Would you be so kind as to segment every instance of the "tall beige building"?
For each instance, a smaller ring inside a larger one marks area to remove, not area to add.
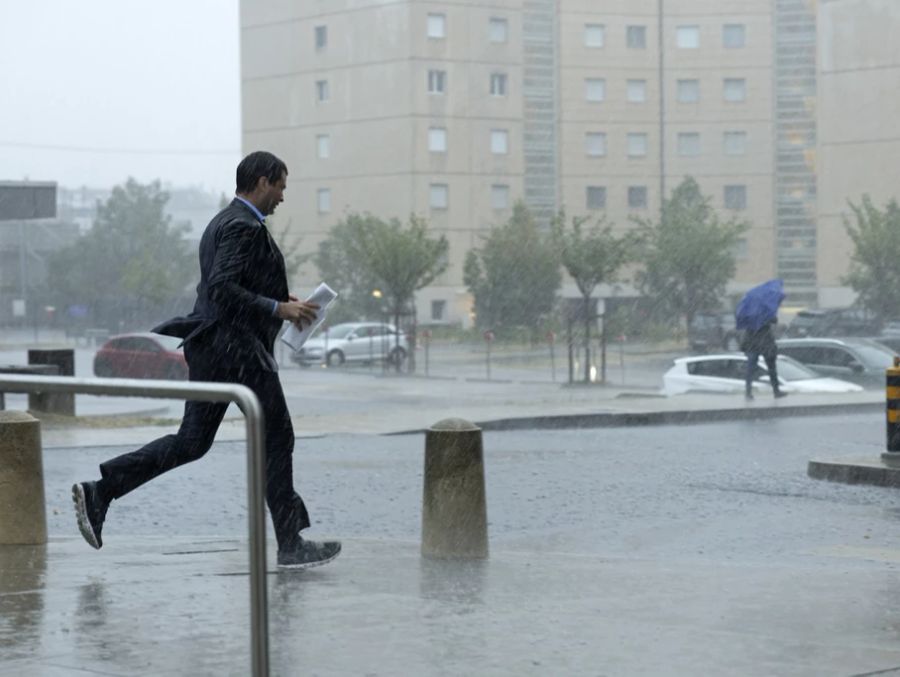
[[[819,262],[822,306],[839,306],[851,303],[855,294],[840,282],[848,269],[852,246],[844,228],[842,216],[850,214],[848,200],[858,204],[866,193],[880,209],[891,199],[900,200],[900,86],[900,45],[895,38],[900,28],[900,4],[893,0],[828,0],[820,2],[819,31],[819,82],[820,90],[818,168],[820,182],[819,197]]]
[[[797,0],[495,0],[488,4],[467,0],[321,0],[299,3],[286,0],[255,0],[241,3],[243,148],[268,148],[282,155],[291,169],[287,199],[278,216],[310,252],[347,211],[368,212],[387,218],[419,214],[450,241],[450,266],[440,280],[417,296],[419,322],[468,322],[471,302],[461,279],[464,256],[492,226],[508,219],[514,201],[521,199],[545,222],[560,207],[572,215],[604,215],[621,229],[631,227],[631,216],[656,218],[662,190],[667,195],[686,174],[696,178],[717,209],[752,223],[739,251],[734,293],[779,274],[802,295],[815,287],[815,248],[795,248],[790,214],[775,182],[779,175],[780,103],[796,92],[793,81],[781,79],[777,28],[784,7],[795,20]]]

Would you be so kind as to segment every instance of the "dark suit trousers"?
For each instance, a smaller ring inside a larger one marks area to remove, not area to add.
[[[266,497],[279,545],[284,545],[295,539],[300,530],[310,525],[306,507],[293,487],[292,456],[295,436],[278,374],[261,370],[257,367],[221,367],[222,353],[194,346],[189,342],[185,347],[190,380],[236,383],[249,387],[260,400],[265,418],[266,472],[267,479]],[[112,498],[119,498],[161,474],[186,463],[200,459],[211,446],[229,404],[189,401],[185,405],[184,416],[177,434],[164,436],[135,451],[104,462],[100,467],[105,492]]]

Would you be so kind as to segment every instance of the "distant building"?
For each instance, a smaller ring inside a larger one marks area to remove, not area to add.
[[[179,187],[164,184],[163,188],[169,195],[169,200],[166,205],[165,213],[170,216],[174,224],[183,224],[189,226],[188,239],[199,240],[203,230],[218,210],[223,195],[196,187]],[[60,217],[77,223],[82,233],[86,232],[92,225],[97,213],[97,202],[102,203],[109,199],[112,188],[91,188],[83,186],[79,188],[70,188],[60,187],[58,191],[58,210]]]
[[[822,306],[837,306],[850,304],[856,295],[840,281],[848,270],[853,247],[844,227],[842,215],[850,215],[848,201],[859,203],[863,194],[868,194],[880,209],[891,199],[900,200],[900,87],[900,61],[896,38],[900,25],[900,5],[894,0],[831,0],[819,3],[819,67],[818,214],[819,236],[818,260]]]
[[[56,218],[56,184],[51,182],[0,182],[0,326],[27,325],[47,322],[47,316],[44,295],[48,256],[53,252],[74,242],[78,235],[78,228],[75,223],[62,218]]]
[[[734,294],[776,274],[785,278],[791,298],[802,304],[816,302],[815,176],[815,10],[806,0],[749,3],[744,0],[615,0],[519,0],[432,2],[358,0],[350,9],[345,2],[290,3],[258,0],[241,3],[243,147],[276,149],[290,166],[289,197],[277,214],[311,252],[346,211],[367,211],[382,217],[426,216],[432,228],[450,240],[450,265],[443,277],[417,295],[419,322],[467,322],[471,301],[461,280],[464,257],[493,226],[508,219],[513,202],[522,199],[545,223],[561,207],[570,215],[605,215],[620,229],[631,228],[630,216],[657,217],[662,199],[687,175],[693,175],[724,217],[735,216],[753,224],[739,248]]]

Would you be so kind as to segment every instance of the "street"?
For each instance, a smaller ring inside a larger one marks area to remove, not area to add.
[[[331,566],[297,575],[270,575],[270,641],[275,675],[736,675],[844,676],[896,671],[900,665],[896,580],[900,557],[900,497],[895,490],[817,482],[804,476],[811,453],[877,454],[882,441],[878,414],[665,427],[489,433],[484,436],[491,556],[484,562],[431,561],[419,558],[423,436],[332,435],[298,442],[296,479],[314,518],[310,536],[337,536],[344,541],[344,554]],[[97,461],[124,449],[58,448],[44,452],[51,541],[47,550],[0,549],[5,576],[0,594],[0,675],[69,675],[102,667],[103,674],[245,675],[248,663],[245,456],[241,443],[218,443],[203,460],[172,472],[113,504],[104,528],[104,550],[92,551],[77,535],[69,497],[70,482],[95,477]]]
[[[716,561],[765,562],[772,556],[809,559],[819,549],[853,544],[858,547],[900,547],[895,526],[900,516],[900,494],[893,490],[816,482],[806,478],[806,464],[812,456],[878,455],[884,446],[880,415],[863,415],[722,423],[692,426],[486,433],[484,437],[489,521],[493,547],[530,549],[538,539],[555,550],[660,559],[701,556]],[[297,440],[295,482],[307,501],[316,531],[348,538],[418,539],[423,459],[423,436],[333,435]],[[167,474],[112,505],[103,536],[113,550],[117,535],[150,536],[168,533],[243,537],[246,531],[244,443],[216,444],[203,460]],[[50,534],[73,534],[69,490],[73,481],[95,478],[99,461],[131,448],[53,449],[44,452]]]

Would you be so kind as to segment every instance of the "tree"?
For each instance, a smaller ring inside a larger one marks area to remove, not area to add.
[[[522,202],[516,202],[512,216],[505,224],[492,228],[482,247],[468,252],[464,265],[464,282],[474,298],[477,327],[496,330],[508,327],[536,327],[552,312],[561,283],[560,260],[551,235],[541,233],[533,216]]]
[[[843,216],[844,226],[854,245],[849,272],[841,281],[849,286],[858,294],[859,302],[882,320],[900,317],[900,207],[895,199],[889,200],[883,211],[874,206],[869,195],[864,195],[858,205],[849,202],[855,226],[847,216]]]
[[[330,313],[329,319],[333,323],[380,317],[382,302],[373,296],[373,291],[380,289],[380,283],[365,262],[366,257],[360,247],[364,232],[376,227],[378,219],[372,215],[350,214],[329,230],[328,236],[320,242],[314,260],[323,280],[340,293],[340,301]]]
[[[416,291],[430,284],[446,270],[449,243],[443,235],[436,239],[428,237],[427,222],[412,214],[405,228],[397,218],[389,221],[376,221],[371,228],[363,230],[358,244],[365,261],[365,267],[380,284],[384,300],[395,321],[395,326],[400,330],[400,317],[404,312],[414,309],[414,295]],[[414,334],[410,338],[409,370],[415,371],[415,356],[416,338]],[[399,372],[400,366],[399,358],[394,364]],[[395,348],[399,348],[399,336],[397,334]]]
[[[433,282],[447,267],[448,242],[444,236],[434,239],[428,236],[427,222],[413,214],[406,225],[395,219],[385,221],[371,215],[351,214],[333,228],[327,240],[320,245],[317,262],[323,275],[330,273],[341,289],[348,289],[355,303],[363,307],[374,302],[372,291],[381,291],[382,302],[394,317],[395,326],[400,330],[400,317],[413,309],[415,292]],[[410,370],[414,370],[415,335],[410,340]],[[396,360],[396,368],[400,369],[400,361]],[[399,349],[399,336],[395,348]]]
[[[641,291],[655,300],[658,305],[676,316],[684,317],[689,327],[696,312],[718,307],[728,282],[734,275],[736,268],[734,250],[740,237],[750,225],[734,219],[722,222],[693,178],[687,176],[664,203],[660,221],[656,224],[648,220],[636,219],[644,244],[641,258],[645,268],[635,278]]]
[[[612,227],[602,218],[586,229],[587,217],[573,217],[567,227],[565,212],[560,212],[553,222],[553,233],[562,264],[575,283],[582,297],[582,314],[585,325],[584,339],[585,361],[585,382],[590,382],[590,328],[591,324],[590,301],[594,289],[599,285],[615,282],[619,271],[634,258],[637,237],[632,232],[617,238],[612,231]]]
[[[88,306],[93,319],[108,323],[118,320],[145,325],[153,322],[152,316],[164,310],[165,304],[182,293],[189,282],[196,277],[196,267],[184,236],[189,227],[172,225],[170,217],[163,212],[169,195],[161,189],[159,181],[144,185],[129,177],[124,185],[116,186],[105,203],[98,204],[97,215],[90,230],[71,246],[60,250],[51,257],[48,273],[48,286],[63,305],[75,304]]]

